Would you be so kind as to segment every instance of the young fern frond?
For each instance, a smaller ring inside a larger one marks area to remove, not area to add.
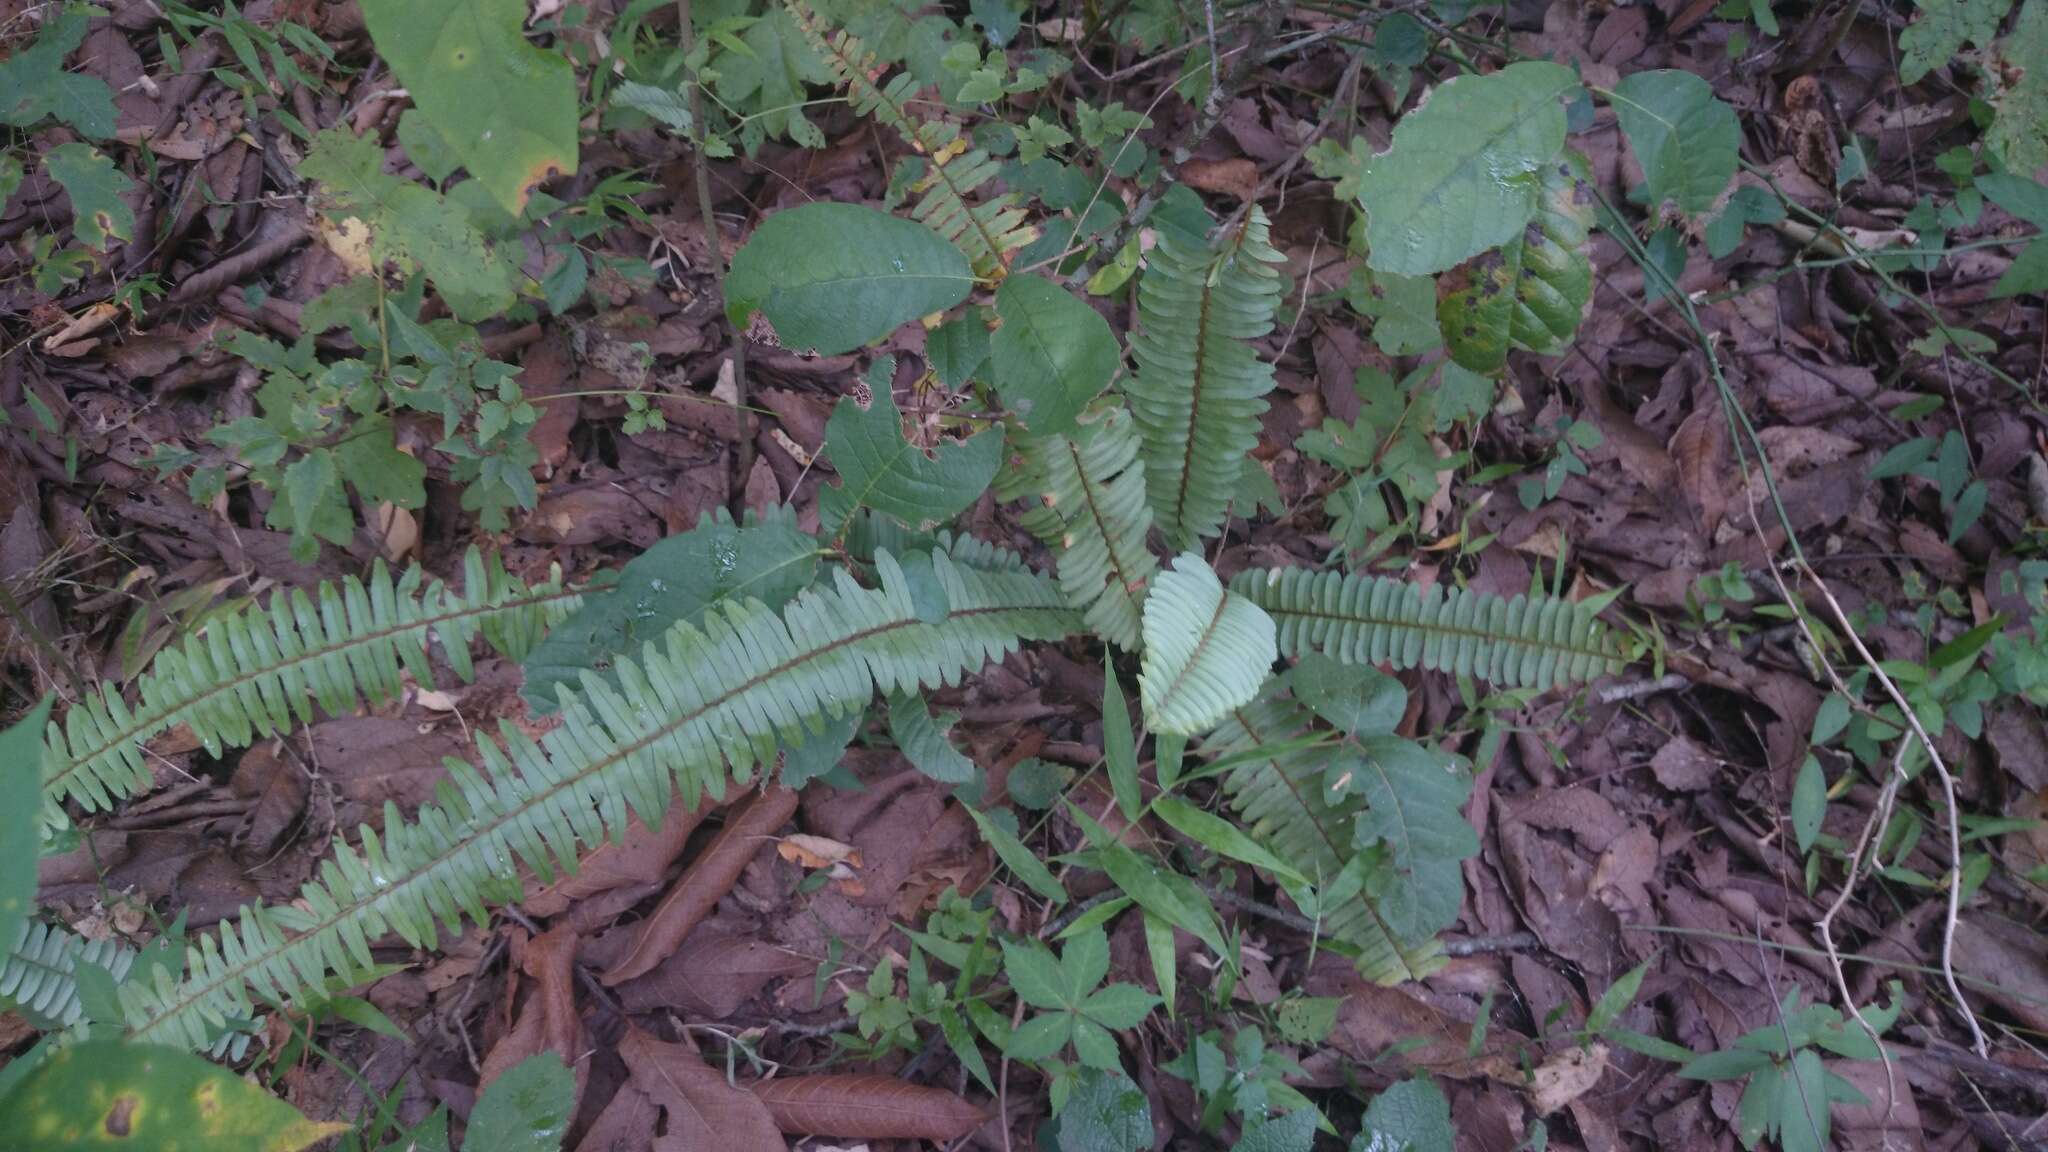
[[[1095,634],[1128,651],[1141,647],[1142,611],[1146,590],[1158,566],[1146,543],[1153,519],[1138,458],[1138,440],[1127,412],[1117,407],[1084,424],[1072,435],[1030,439],[1019,445],[1024,466],[1004,478],[1004,497],[1032,499],[1035,503],[1019,517],[1024,526],[1056,552],[1061,589]]]
[[[927,173],[912,189],[921,195],[911,215],[961,250],[978,277],[999,277],[1009,253],[1030,243],[1038,235],[1012,193],[1003,193],[975,203],[969,198],[997,176],[1001,163],[985,151],[968,145],[957,122],[914,115],[911,111],[919,85],[910,74],[901,71],[881,85],[871,78],[877,62],[859,39],[843,31],[829,31],[821,17],[803,0],[784,0],[807,41],[840,87],[846,90],[856,111],[889,127],[928,162]]]
[[[1269,243],[1266,216],[1254,206],[1243,225],[1213,248],[1193,247],[1162,230],[1139,281],[1138,328],[1128,340],[1138,369],[1124,388],[1142,441],[1147,497],[1170,548],[1182,551],[1220,530],[1238,486],[1242,464],[1258,437],[1265,395],[1273,386],[1273,368],[1259,360],[1250,342],[1270,332],[1281,291],[1280,255]]]
[[[700,628],[680,622],[636,660],[619,660],[616,687],[586,672],[580,690],[560,689],[562,725],[536,742],[509,724],[478,741],[477,765],[451,759],[449,780],[411,822],[387,806],[383,833],[362,829],[360,846],[341,844],[292,905],[246,908],[238,921],[188,950],[189,974],[123,985],[119,993],[131,1038],[204,1048],[229,1021],[252,1017],[257,1001],[288,1002],[355,983],[371,968],[370,941],[393,930],[414,947],[431,947],[467,919],[481,923],[489,894],[515,885],[521,865],[548,879],[608,836],[622,835],[630,813],[654,825],[678,792],[686,806],[751,778],[778,748],[869,702],[875,692],[914,692],[951,684],[1027,639],[1061,638],[1079,622],[1048,580],[1026,573],[981,571],[956,564],[942,553],[897,560],[883,552],[875,557],[881,587],[865,589],[837,570],[833,587],[805,590],[778,613],[754,601],[719,603]]]
[[[366,584],[350,576],[339,586],[322,583],[311,598],[300,589],[274,594],[267,602],[209,621],[201,631],[162,651],[138,681],[139,704],[130,708],[116,684],[103,684],[46,730],[42,789],[48,826],[63,826],[62,801],[73,798],[88,811],[101,810],[149,788],[152,779],[142,748],[155,735],[183,723],[214,756],[312,720],[313,702],[333,716],[351,712],[365,699],[375,706],[398,695],[404,670],[422,685],[433,684],[428,640],[437,639],[449,664],[466,680],[474,675],[468,646],[479,633],[495,650],[517,662],[550,626],[574,608],[581,594],[564,588],[558,575],[532,587],[508,574],[499,562],[471,549],[465,559],[463,588],[459,592],[411,567],[395,581],[380,559]]]
[[[64,1030],[77,1022],[83,1013],[75,973],[81,961],[105,969],[117,983],[124,979],[137,958],[135,950],[112,940],[94,941],[34,920],[24,920],[16,939],[0,957],[0,1006],[19,1010],[35,1025],[46,1030]]]
[[[1377,855],[1362,861],[1354,845],[1355,825],[1362,806],[1349,793],[1326,786],[1333,775],[1365,769],[1358,748],[1326,731],[1319,742],[1311,710],[1287,694],[1285,678],[1274,678],[1251,703],[1236,707],[1202,743],[1203,750],[1219,756],[1243,757],[1224,774],[1221,787],[1253,838],[1326,886],[1348,867],[1366,867],[1368,878],[1383,867]],[[1356,963],[1364,977],[1385,985],[1422,978],[1445,963],[1433,933],[1407,931],[1401,912],[1382,906],[1386,876],[1378,886],[1368,881],[1357,898],[1342,901],[1329,911],[1322,926],[1329,935],[1359,950]]]
[[[1517,595],[1512,600],[1436,583],[1426,588],[1388,577],[1284,568],[1241,572],[1232,582],[1231,588],[1265,610],[1277,625],[1279,649],[1289,657],[1316,650],[1347,664],[1388,664],[1396,669],[1419,668],[1475,677],[1508,687],[1537,688],[1561,687],[1618,671],[1627,663],[1615,638],[1590,607],[1554,597]]]

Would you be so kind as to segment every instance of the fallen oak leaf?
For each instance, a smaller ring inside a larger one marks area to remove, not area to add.
[[[630,1084],[644,1093],[667,1114],[666,1133],[653,1141],[654,1152],[693,1152],[714,1147],[724,1152],[785,1152],[785,1145],[768,1109],[757,1097],[728,1083],[724,1073],[705,1064],[697,1054],[684,1046],[658,1042],[645,1032],[630,1029],[618,1049],[629,1072]]]
[[[988,1119],[981,1108],[947,1090],[909,1083],[890,1076],[857,1074],[783,1077],[749,1084],[746,1089],[765,1104],[777,1128],[785,1134],[862,1139],[922,1139],[945,1143],[966,1136]]]

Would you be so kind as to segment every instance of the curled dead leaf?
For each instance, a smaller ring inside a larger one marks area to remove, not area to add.
[[[987,1117],[981,1108],[949,1091],[913,1084],[889,1076],[856,1074],[783,1077],[746,1086],[767,1108],[777,1128],[784,1133],[860,1139],[921,1139],[943,1142],[959,1139],[981,1125]]]
[[[1585,1048],[1572,1047],[1546,1058],[1533,1072],[1529,1088],[1532,1106],[1539,1115],[1547,1116],[1563,1108],[1593,1088],[1606,1070],[1607,1050],[1603,1044],[1595,1043]]]

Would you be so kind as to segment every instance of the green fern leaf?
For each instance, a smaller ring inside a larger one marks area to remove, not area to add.
[[[1175,560],[1172,570],[1157,576],[1143,611],[1144,650],[1140,673],[1140,693],[1147,724],[1155,733],[1187,735],[1204,731],[1253,698],[1269,676],[1276,655],[1274,623],[1252,601],[1226,590],[1199,554],[1185,553]]]
[[[1147,496],[1170,548],[1185,549],[1220,530],[1238,486],[1244,458],[1257,441],[1265,394],[1273,387],[1272,367],[1260,361],[1250,342],[1269,333],[1282,290],[1281,255],[1269,245],[1266,217],[1254,206],[1241,228],[1211,249],[1190,246],[1169,231],[1161,231],[1139,284],[1139,328],[1129,340],[1138,371],[1124,387],[1142,441]]]
[[[900,72],[885,83],[877,83],[878,60],[858,39],[843,31],[832,32],[805,0],[783,0],[811,48],[825,64],[835,83],[845,89],[856,111],[895,131],[928,162],[924,176],[912,189],[921,195],[911,215],[961,250],[977,275],[992,279],[1003,272],[1007,255],[1037,238],[1014,194],[1004,193],[974,203],[970,198],[996,178],[1002,164],[983,150],[965,145],[957,122],[911,114],[919,85],[908,73]]]
[[[1568,151],[1565,158],[1540,170],[1535,218],[1515,237],[1496,250],[1472,259],[1445,273],[1439,282],[1438,320],[1452,360],[1471,371],[1491,375],[1504,369],[1509,348],[1522,348],[1544,356],[1564,351],[1592,297],[1592,270],[1585,248],[1593,218],[1585,157]]]
[[[1433,937],[1438,927],[1383,905],[1401,876],[1388,876],[1381,848],[1360,852],[1353,845],[1362,804],[1350,790],[1328,788],[1326,781],[1367,770],[1357,745],[1315,728],[1313,712],[1289,693],[1292,673],[1271,680],[1255,700],[1236,708],[1202,742],[1203,751],[1232,760],[1221,787],[1250,835],[1327,889],[1349,868],[1363,872],[1365,880],[1357,897],[1340,901],[1325,915],[1322,930],[1356,950],[1356,964],[1364,977],[1387,985],[1424,977],[1444,963]],[[1453,874],[1451,915],[1454,920],[1463,882]]]
[[[949,685],[1025,640],[1062,638],[1079,622],[1048,580],[1027,574],[986,572],[957,565],[941,553],[899,562],[884,552],[875,559],[881,587],[866,589],[838,570],[832,587],[807,590],[778,613],[756,602],[722,602],[696,627],[681,621],[658,643],[617,664],[618,688],[590,673],[578,690],[560,689],[562,725],[536,741],[508,723],[478,741],[477,764],[450,760],[450,778],[411,822],[387,808],[383,832],[361,829],[360,845],[341,844],[291,906],[246,908],[238,921],[188,950],[189,972],[180,980],[130,981],[119,989],[131,1037],[152,1042],[205,1046],[230,1022],[253,1017],[256,1001],[296,1001],[352,984],[371,969],[370,940],[393,930],[415,947],[430,947],[467,919],[481,923],[487,898],[514,885],[522,865],[545,878],[574,866],[580,851],[623,833],[630,813],[653,825],[678,793],[689,807],[772,764],[778,749],[869,703],[875,692],[910,693]],[[938,604],[935,622],[923,610]]]
[[[102,810],[149,787],[152,780],[142,748],[150,738],[178,724],[186,725],[213,756],[312,720],[314,702],[331,715],[348,715],[365,699],[375,706],[398,696],[406,670],[423,686],[435,683],[427,646],[437,640],[445,659],[465,681],[473,676],[469,647],[476,635],[510,659],[521,660],[549,625],[575,608],[581,593],[563,588],[559,576],[530,587],[472,548],[466,557],[463,591],[458,592],[412,568],[394,581],[380,560],[366,584],[350,576],[339,587],[323,583],[311,597],[296,589],[208,623],[203,630],[161,653],[138,682],[139,705],[129,706],[116,685],[102,685],[46,730],[43,784],[47,824],[63,827],[62,801],[72,798],[88,811]]]
[[[1511,600],[1438,584],[1425,588],[1387,577],[1285,568],[1240,572],[1231,589],[1265,611],[1277,625],[1279,649],[1290,657],[1317,650],[1347,664],[1387,664],[1396,669],[1417,668],[1475,677],[1508,687],[1541,688],[1560,687],[1619,671],[1626,662],[1613,635],[1589,607],[1550,597],[1517,596]]]
[[[971,783],[977,775],[976,764],[952,744],[949,734],[960,718],[957,712],[945,712],[935,716],[920,697],[899,693],[889,700],[889,728],[898,748],[917,770],[931,779],[944,784],[959,785]]]
[[[1021,467],[999,481],[999,494],[1008,499],[1027,497],[1039,502],[1021,517],[1025,527],[1056,550],[1060,585],[1070,604],[1081,610],[1091,631],[1128,651],[1141,647],[1142,605],[1157,564],[1146,543],[1154,519],[1145,495],[1144,474],[1137,464],[1139,443],[1127,412],[1119,406],[1081,425],[1071,436],[1050,436],[1020,443]]]
[[[83,1014],[75,974],[79,963],[94,965],[106,970],[117,984],[126,977],[138,953],[113,940],[93,941],[36,921],[24,921],[7,951],[0,954],[0,1006],[20,1010],[33,1025],[46,1030],[63,1030],[77,1023]]]

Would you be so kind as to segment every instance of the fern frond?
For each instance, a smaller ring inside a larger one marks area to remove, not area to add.
[[[1554,597],[1520,595],[1509,599],[1440,584],[1423,587],[1389,577],[1283,568],[1240,572],[1230,587],[1269,614],[1277,626],[1280,651],[1290,656],[1316,650],[1348,664],[1387,664],[1396,669],[1419,668],[1469,676],[1510,687],[1557,688],[1621,670],[1626,662],[1614,636],[1589,607]]]
[[[849,519],[842,544],[847,554],[862,565],[872,565],[878,552],[888,552],[900,558],[917,551],[941,551],[959,565],[994,572],[1028,572],[1024,558],[1015,551],[966,533],[958,533],[942,528],[931,534],[909,527],[896,520],[862,507]]]
[[[839,87],[845,88],[856,111],[893,130],[928,162],[927,174],[912,189],[921,195],[911,215],[963,251],[977,276],[996,279],[1004,271],[1006,256],[1038,236],[1013,194],[1003,193],[976,203],[970,198],[996,177],[1001,163],[982,149],[969,147],[957,122],[914,115],[911,110],[919,84],[905,71],[881,84],[873,78],[878,61],[856,36],[830,29],[805,0],[783,0],[803,34]]]
[[[1023,525],[1056,551],[1061,589],[1094,633],[1129,651],[1141,647],[1142,609],[1147,588],[1158,566],[1146,543],[1153,520],[1142,470],[1137,466],[1139,443],[1127,412],[1120,407],[1082,424],[1073,435],[1029,439],[1020,445],[1021,465],[1000,480],[999,495],[1036,501],[1020,518]]]
[[[1287,693],[1285,678],[1274,678],[1253,702],[1234,709],[1202,743],[1203,750],[1219,756],[1243,757],[1228,770],[1221,785],[1231,805],[1256,840],[1326,886],[1348,866],[1367,866],[1369,878],[1379,861],[1359,862],[1353,846],[1356,820],[1364,807],[1342,790],[1331,790],[1325,781],[1348,771],[1362,773],[1367,769],[1357,747],[1326,732],[1321,742],[1307,743],[1318,734],[1311,711]],[[1421,978],[1445,963],[1432,932],[1410,933],[1369,884],[1358,896],[1329,911],[1322,930],[1357,949],[1356,964],[1364,977],[1386,985]]]
[[[510,724],[478,740],[477,763],[449,760],[450,778],[410,823],[387,807],[383,834],[364,828],[359,847],[337,842],[333,856],[290,906],[246,908],[238,921],[188,950],[189,975],[121,986],[124,1015],[134,1039],[202,1048],[227,1021],[251,1017],[256,1000],[291,1001],[353,984],[370,969],[369,941],[393,930],[414,947],[430,947],[467,919],[480,922],[490,893],[514,885],[522,865],[549,880],[557,868],[573,869],[580,851],[623,833],[631,811],[652,827],[678,792],[687,807],[774,762],[775,750],[870,702],[875,692],[914,692],[949,685],[1025,640],[1064,637],[1078,622],[1049,581],[1026,573],[981,571],[958,565],[942,553],[896,560],[885,552],[876,557],[880,588],[863,588],[839,570],[831,587],[806,590],[778,613],[754,601],[719,603],[698,628],[684,621],[616,669],[617,687],[587,673],[579,690],[560,689],[562,725],[535,741]]]
[[[1172,569],[1158,576],[1143,610],[1144,648],[1139,676],[1141,700],[1147,725],[1158,734],[1192,734],[1211,728],[1233,709],[1253,699],[1270,675],[1276,655],[1274,624],[1245,597],[1226,590],[1205,562],[1195,553],[1184,553],[1174,561]]]
[[[94,941],[34,920],[26,920],[6,953],[0,955],[0,1006],[20,1010],[35,1026],[47,1030],[62,1030],[76,1023],[83,1013],[75,973],[80,962],[104,968],[118,984],[127,975],[138,953],[114,940]]]
[[[449,664],[466,680],[473,676],[469,644],[480,633],[496,651],[520,661],[548,626],[572,610],[581,594],[564,588],[558,575],[530,587],[472,548],[465,559],[464,587],[459,592],[411,567],[395,581],[380,559],[366,584],[350,576],[339,586],[322,583],[312,597],[297,589],[207,623],[202,630],[160,653],[137,683],[140,704],[130,708],[117,685],[101,685],[46,730],[43,785],[48,825],[63,826],[62,801],[72,798],[90,812],[147,789],[152,780],[142,748],[150,738],[178,724],[187,725],[213,756],[311,720],[313,702],[332,715],[347,714],[366,698],[374,707],[398,695],[404,670],[424,686],[434,683],[427,645],[437,639]]]
[[[1138,370],[1124,388],[1143,443],[1148,498],[1170,548],[1187,549],[1221,529],[1247,453],[1257,442],[1265,395],[1273,386],[1273,372],[1249,343],[1270,332],[1281,291],[1280,254],[1270,246],[1266,216],[1254,206],[1241,228],[1212,248],[1193,247],[1162,230],[1139,282],[1139,326],[1129,339]]]

